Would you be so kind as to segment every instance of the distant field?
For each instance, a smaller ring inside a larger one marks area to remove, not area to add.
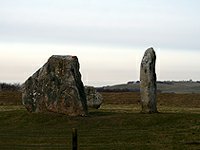
[[[99,110],[91,109],[88,117],[68,117],[62,114],[48,113],[31,114],[27,112],[21,104],[21,93],[0,93],[0,99],[3,104],[0,107],[0,149],[4,150],[5,149],[9,150],[38,149],[44,150],[51,149],[59,150],[60,149],[71,149],[71,128],[78,128],[78,141],[80,150],[131,150],[136,149],[161,150],[159,149],[168,150],[174,149],[179,150],[198,150],[200,146],[200,94],[161,94],[163,93],[158,94],[158,108],[160,112],[159,114],[140,114],[140,108],[139,103],[140,97],[138,92],[107,93],[103,92],[104,103]],[[9,96],[13,94],[13,99]]]
[[[166,82],[158,82],[157,85],[158,91],[162,92],[163,93],[200,93],[200,82],[184,82],[168,81],[170,82],[164,81]],[[129,84],[122,84],[110,86],[107,86],[101,87],[105,90],[120,90],[125,91],[123,90],[134,91],[139,91],[139,83],[133,83]]]
[[[158,106],[181,107],[186,107],[191,108],[200,107],[200,93],[178,93],[180,94],[172,93],[158,93],[157,102],[158,100]],[[138,92],[101,92],[102,95],[104,100],[104,104],[137,104],[135,105],[139,104],[140,98],[140,93]],[[22,96],[21,92],[13,91],[15,92],[3,91],[5,92],[0,92],[0,105],[22,105],[22,103],[21,96]]]
[[[158,93],[157,99],[158,103],[158,108],[159,106],[178,107],[197,108],[199,108],[200,106],[200,94],[188,93],[190,94],[184,94],[166,93]],[[104,100],[104,104],[139,104],[140,98],[140,93],[138,92],[104,92],[100,93],[103,95]]]
[[[17,91],[1,91],[0,94],[0,105],[20,105],[22,104],[21,97],[22,96],[21,92]]]

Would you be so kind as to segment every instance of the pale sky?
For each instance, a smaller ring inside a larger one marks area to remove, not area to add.
[[[157,72],[158,80],[200,80],[200,40],[200,8],[200,0],[56,0],[0,0],[0,82],[10,82],[8,83],[18,82],[22,83],[45,63],[51,55],[59,54],[62,55],[78,55],[82,77],[84,84],[98,86],[124,83],[134,80],[139,80],[139,70],[141,60],[146,49],[152,46],[155,50],[157,55]]]

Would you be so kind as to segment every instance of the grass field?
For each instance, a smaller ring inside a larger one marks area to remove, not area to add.
[[[21,98],[22,94],[20,92],[16,91],[1,91],[0,94],[0,105],[21,105]]]
[[[4,105],[0,106],[0,149],[20,149],[71,149],[71,132],[72,128],[78,128],[78,141],[80,150],[131,150],[135,149],[160,150],[160,149],[167,150],[175,149],[186,150],[196,150],[200,149],[200,107],[199,95],[158,95],[158,108],[161,113],[155,114],[139,114],[140,108],[138,104],[139,93],[102,93],[105,102],[99,110],[90,110],[89,117],[68,117],[64,115],[52,113],[45,113],[33,114],[29,113],[20,105],[7,105],[4,102]]]

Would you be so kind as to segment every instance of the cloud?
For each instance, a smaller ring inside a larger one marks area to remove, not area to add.
[[[200,45],[198,40],[200,37],[200,21],[196,18],[194,16],[197,10],[196,9],[192,10],[184,5],[184,3],[180,5],[176,2],[160,2],[156,0],[149,2],[145,1],[137,2],[126,0],[126,3],[121,3],[121,0],[108,2],[102,1],[87,1],[83,2],[78,0],[72,2],[60,1],[55,3],[54,1],[29,1],[29,2],[21,0],[17,2],[12,1],[12,3],[6,2],[1,6],[0,15],[1,20],[0,23],[0,40],[3,41],[35,43],[72,43],[77,44],[81,43],[103,45],[111,45],[129,47],[147,46],[154,45],[163,48],[192,49],[199,49]]]

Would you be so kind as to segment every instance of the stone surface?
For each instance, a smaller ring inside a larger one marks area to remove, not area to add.
[[[85,91],[87,99],[87,103],[88,107],[93,108],[94,108],[98,109],[101,105],[103,101],[103,99],[102,95],[98,92],[97,92],[95,88],[91,86],[85,86]]]
[[[27,80],[22,87],[22,102],[29,112],[44,112],[48,111],[65,114],[71,116],[79,116],[79,115],[83,116],[87,115],[87,104],[86,97],[83,84],[81,80],[81,75],[79,71],[79,64],[77,56],[66,56],[54,55],[49,58],[48,62],[35,73],[30,77]]]
[[[156,93],[157,93],[156,76],[155,70],[156,56],[155,52],[153,48],[148,48],[150,49],[147,49],[142,60],[140,70],[140,86],[141,100],[142,112],[145,113],[155,113],[157,112],[157,108]]]

